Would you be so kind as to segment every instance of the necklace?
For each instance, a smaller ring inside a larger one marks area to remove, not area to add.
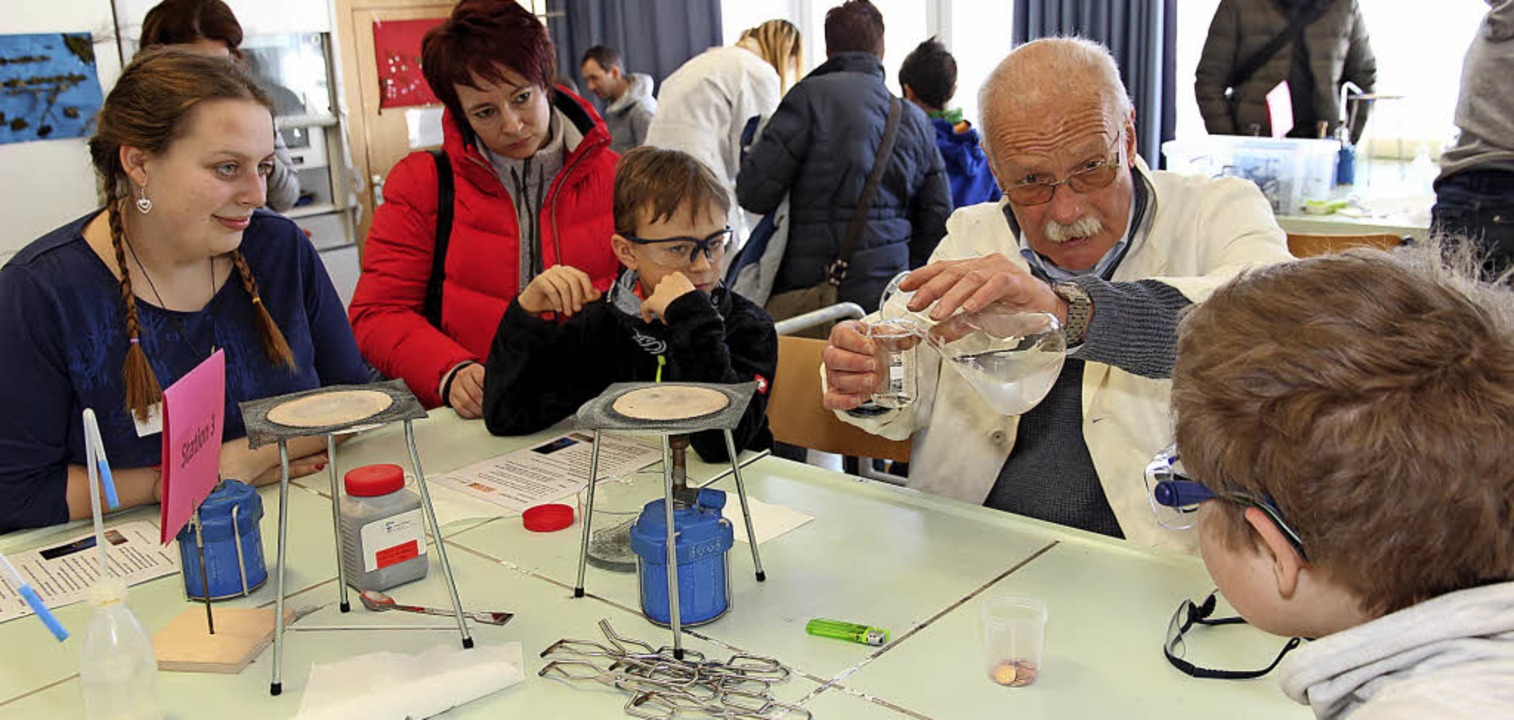
[[[177,329],[181,338],[186,344],[190,342],[187,330],[179,320],[175,311],[168,308],[136,251],[134,245],[123,230],[123,238],[130,253],[142,276],[146,280],[148,287],[159,307],[167,316]],[[210,259],[210,285],[211,293],[208,305],[211,309],[212,334],[214,338],[214,306],[216,297],[215,276],[215,259],[212,255]],[[206,357],[214,354],[215,346],[213,341],[211,347]]]

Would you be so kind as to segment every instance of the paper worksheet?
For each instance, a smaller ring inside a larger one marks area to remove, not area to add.
[[[572,432],[534,446],[488,459],[439,476],[430,481],[500,506],[516,514],[535,505],[559,500],[577,493],[587,482],[594,436],[581,432]],[[661,460],[661,446],[645,439],[607,434],[600,434],[599,479],[626,475]]]
[[[50,608],[57,609],[86,599],[88,589],[99,576],[93,530],[68,541],[29,551],[9,555],[12,564]],[[159,528],[149,521],[135,521],[105,530],[108,562],[112,571],[130,586],[179,572],[177,555],[172,546],[164,547],[158,543]],[[0,575],[0,623],[33,614],[8,580]]]

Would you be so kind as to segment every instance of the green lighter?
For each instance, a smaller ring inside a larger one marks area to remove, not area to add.
[[[889,642],[890,635],[888,630],[841,621],[817,618],[809,621],[806,626],[806,632],[812,635],[846,640],[867,645],[880,646]]]

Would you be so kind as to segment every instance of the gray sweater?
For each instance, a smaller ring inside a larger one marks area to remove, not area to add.
[[[649,75],[636,73],[629,75],[627,89],[621,97],[608,105],[604,118],[612,138],[611,149],[620,155],[643,144],[657,107],[657,100],[653,97],[654,81]]]
[[[1303,645],[1285,658],[1278,670],[1281,688],[1294,701],[1309,705],[1322,720],[1508,720],[1514,717],[1514,582],[1505,582],[1449,593]]]
[[[1514,83],[1510,79],[1514,74],[1514,0],[1487,0],[1491,7],[1465,57],[1460,95],[1455,114],[1455,121],[1461,132],[1456,144],[1445,151],[1441,158],[1442,178],[1470,169],[1490,169],[1514,171]]]

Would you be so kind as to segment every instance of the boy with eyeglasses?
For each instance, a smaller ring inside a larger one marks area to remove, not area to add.
[[[616,233],[608,240],[625,270],[603,298],[585,273],[568,265],[553,266],[534,279],[509,306],[496,333],[485,372],[484,418],[489,431],[500,436],[534,433],[564,419],[615,382],[668,381],[731,383],[757,381],[758,389],[733,435],[738,449],[768,447],[772,441],[766,420],[767,397],[777,362],[777,338],[771,318],[758,306],[719,284],[732,232],[725,224],[731,201],[723,185],[705,165],[685,152],[646,146],[622,156],[615,175],[614,210]],[[727,452],[720,430],[692,434],[691,445],[707,461],[725,460]]]
[[[1324,718],[1514,718],[1514,462],[1514,294],[1507,285],[1477,284],[1444,267],[1433,245],[1395,254],[1355,251],[1250,271],[1219,289],[1182,322],[1172,393],[1179,472],[1170,456],[1153,462],[1168,482],[1156,484],[1153,507],[1171,506],[1196,513],[1200,552],[1221,593],[1251,624],[1274,634],[1315,638],[1284,659],[1279,669],[1283,691]]]

